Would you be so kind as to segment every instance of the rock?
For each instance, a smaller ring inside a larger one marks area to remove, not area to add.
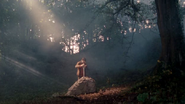
[[[93,93],[96,91],[95,80],[89,77],[83,77],[78,80],[69,88],[67,94],[66,92],[66,96],[73,96],[82,94]]]

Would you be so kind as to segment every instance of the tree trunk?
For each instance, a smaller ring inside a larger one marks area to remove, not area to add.
[[[185,63],[184,62],[184,40],[183,29],[183,25],[181,24],[181,20],[179,11],[179,7],[178,0],[155,0],[157,13],[157,22],[160,34],[161,39],[162,49],[161,55],[158,61],[157,67],[154,69],[154,73],[157,73],[163,69],[168,69],[168,68],[172,69],[172,72],[177,72],[183,68]]]

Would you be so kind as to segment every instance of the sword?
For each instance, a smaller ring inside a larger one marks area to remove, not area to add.
[[[85,65],[83,68],[83,77],[85,77]]]

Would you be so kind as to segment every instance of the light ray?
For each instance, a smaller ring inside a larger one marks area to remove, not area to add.
[[[65,52],[69,53],[71,49],[73,51],[72,55],[73,54],[79,53],[79,45],[77,44],[78,38],[79,40],[78,34],[72,37],[64,37],[64,31],[65,33],[64,27],[66,27],[60,24],[65,24],[61,22],[61,19],[57,18],[52,11],[47,9],[42,3],[42,0],[40,3],[39,0],[23,0],[23,5],[24,5],[26,10],[28,11],[29,15],[34,23],[39,25],[40,26],[39,29],[47,38],[47,41],[54,42],[59,42],[58,44],[62,43],[62,42],[66,41],[65,47],[62,50]],[[63,38],[71,38],[69,39],[73,41],[70,41]],[[45,45],[48,45],[47,48],[51,48],[48,46],[50,45],[46,43]],[[39,34],[38,37],[42,39],[42,38]],[[85,31],[84,32],[85,34],[89,34]],[[65,41],[61,41],[62,37],[64,40]],[[52,34],[52,37],[49,35]],[[32,29],[29,30],[32,31]],[[74,29],[71,30],[74,31]],[[59,41],[56,40],[58,39]],[[74,41],[73,43],[71,42]],[[66,32],[65,34],[67,34]]]
[[[61,22],[59,18],[55,17],[51,10],[47,10],[49,9],[47,8],[40,2],[38,1],[40,0],[23,0],[23,4],[29,15],[31,20],[33,21],[33,23],[38,25],[40,29],[40,31],[44,34],[42,35],[49,36],[50,34],[54,34],[53,37],[54,41],[56,39],[60,39],[61,37],[61,33],[63,29],[62,23]],[[50,37],[48,37],[49,39],[50,41]]]
[[[32,68],[23,64],[23,63],[17,61],[9,57],[5,57],[4,59],[11,64],[16,66],[19,67],[19,68],[24,70],[34,75],[43,79],[52,81],[57,83],[65,87],[68,87],[67,84],[62,83],[56,80],[49,77],[47,77],[47,76]]]
[[[20,68],[25,70],[30,73],[36,76],[44,76],[42,74],[34,69],[23,64],[11,58],[7,57],[5,57],[5,60],[14,65]]]

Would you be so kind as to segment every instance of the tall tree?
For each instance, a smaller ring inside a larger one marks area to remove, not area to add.
[[[184,51],[185,51],[184,46],[184,41],[183,28],[180,11],[179,0],[155,0],[155,4],[156,8],[151,8],[151,9],[155,9],[155,12],[157,12],[157,23],[161,39],[162,49],[161,55],[156,66],[153,70],[153,73],[157,73],[161,71],[163,69],[168,69],[168,68],[172,69],[172,72],[180,72],[185,66],[184,67],[185,62],[185,58]],[[148,13],[146,9],[147,5],[144,4],[138,1],[139,2],[134,2],[134,0],[108,0],[102,7],[105,11],[109,6],[109,14],[113,14],[116,20],[117,19],[121,16],[121,18],[126,17],[124,16],[129,17],[133,20],[141,23],[147,19],[147,16],[150,11],[150,9]],[[152,20],[156,18],[154,17],[155,18],[151,17],[153,18],[147,20]]]
[[[174,72],[179,72],[179,69],[183,69],[184,67],[185,62],[184,59],[185,59],[184,52],[184,42],[183,27],[181,23],[182,22],[181,19],[179,11],[179,5],[178,1],[180,0],[155,0],[157,13],[157,22],[160,34],[161,39],[162,49],[161,55],[158,61],[158,65],[156,66],[160,66],[155,68],[157,69],[154,69],[155,73],[162,69],[165,69],[171,67],[173,73]]]

